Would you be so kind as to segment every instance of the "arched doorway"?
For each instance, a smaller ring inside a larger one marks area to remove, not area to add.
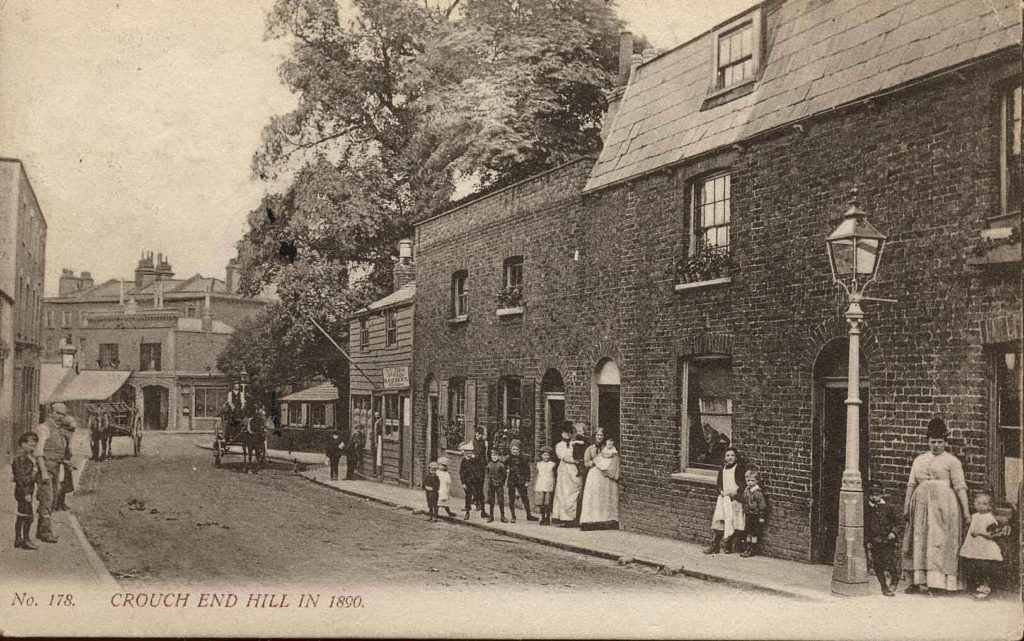
[[[606,438],[614,438],[618,443],[620,428],[620,375],[619,368],[613,360],[607,359],[598,363],[593,377],[592,392],[592,422],[594,428],[600,427]]]
[[[439,412],[439,387],[437,381],[432,374],[427,376],[425,387],[427,404],[426,411],[426,424],[427,442],[428,462],[437,460],[440,443]]]
[[[543,443],[553,446],[560,440],[561,425],[565,419],[565,391],[563,378],[556,369],[548,369],[541,382],[541,392],[543,401],[544,433]]]
[[[168,390],[164,387],[156,385],[142,387],[143,403],[143,427],[147,430],[167,430],[168,405]]]
[[[832,340],[819,353],[814,366],[814,438],[812,454],[813,466],[814,500],[812,518],[812,552],[814,562],[833,563],[839,516],[839,499],[846,454],[846,401],[848,394],[847,376],[849,343],[845,338]],[[862,351],[860,357],[860,471],[866,486],[868,478],[869,391],[870,385],[869,370]]]

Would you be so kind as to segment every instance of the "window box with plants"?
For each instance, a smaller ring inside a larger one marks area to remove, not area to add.
[[[498,300],[499,308],[495,311],[498,316],[520,315],[524,313],[522,290],[521,287],[510,286],[502,288],[498,294]]]
[[[706,241],[702,241],[695,251],[689,257],[679,260],[676,266],[676,283],[675,287],[677,291],[728,283],[731,282],[731,276],[734,266],[728,247],[710,246]]]

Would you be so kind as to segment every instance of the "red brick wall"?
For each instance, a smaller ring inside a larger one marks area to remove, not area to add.
[[[621,372],[622,525],[634,531],[693,540],[707,538],[715,486],[671,477],[680,467],[678,363],[696,341],[719,340],[730,345],[735,379],[733,432],[736,445],[764,471],[771,512],[765,547],[774,556],[811,559],[815,448],[814,359],[831,339],[846,338],[843,300],[831,281],[824,241],[845,209],[849,188],[856,186],[872,222],[890,238],[880,276],[867,295],[899,299],[897,304],[867,302],[862,346],[870,372],[870,476],[882,480],[900,503],[911,461],[925,449],[925,424],[937,413],[951,425],[951,450],[962,458],[972,490],[986,484],[989,435],[988,361],[980,330],[983,319],[1019,313],[1019,280],[966,265],[988,217],[998,214],[999,82],[1020,69],[997,61],[979,65],[961,78],[950,76],[806,122],[803,133],[787,129],[749,142],[743,151],[729,150],[592,194],[578,195],[590,162],[581,161],[464,206],[417,227],[416,385],[461,375],[477,382],[476,422],[491,426],[497,378],[510,373],[533,383],[535,418],[540,420],[540,380],[548,368],[557,368],[565,381],[567,418],[591,419],[591,377],[601,358],[614,358]],[[688,189],[693,180],[717,168],[731,170],[733,195],[732,256],[739,265],[729,285],[676,292],[674,266],[688,249]],[[494,316],[504,257],[525,256],[525,315],[508,319]],[[466,324],[448,324],[450,277],[459,268],[470,272],[470,316]],[[416,395],[417,443],[425,443],[425,396]]]

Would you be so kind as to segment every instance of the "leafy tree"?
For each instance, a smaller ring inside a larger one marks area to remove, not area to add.
[[[388,290],[398,240],[411,234],[414,221],[447,207],[456,191],[494,189],[600,148],[600,123],[606,107],[605,92],[613,85],[620,23],[607,0],[351,0],[352,17],[334,0],[276,0],[267,18],[267,38],[290,38],[293,47],[279,74],[299,100],[294,111],[273,118],[253,159],[253,171],[263,179],[290,182],[281,193],[270,194],[249,217],[248,230],[239,245],[243,292],[253,294],[275,285],[283,304],[275,307],[274,328],[250,327],[269,350],[293,346],[294,353],[314,358],[325,345],[310,319],[316,319],[333,337],[344,338],[346,316]]]

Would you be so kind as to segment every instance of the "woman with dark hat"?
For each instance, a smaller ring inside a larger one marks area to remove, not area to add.
[[[958,590],[958,554],[962,530],[970,518],[966,483],[961,462],[947,450],[947,429],[944,420],[936,416],[929,423],[927,432],[929,451],[916,457],[912,465],[904,502],[904,517],[907,521],[902,548],[902,563],[904,576],[910,584],[906,593],[925,592],[940,594]]]

